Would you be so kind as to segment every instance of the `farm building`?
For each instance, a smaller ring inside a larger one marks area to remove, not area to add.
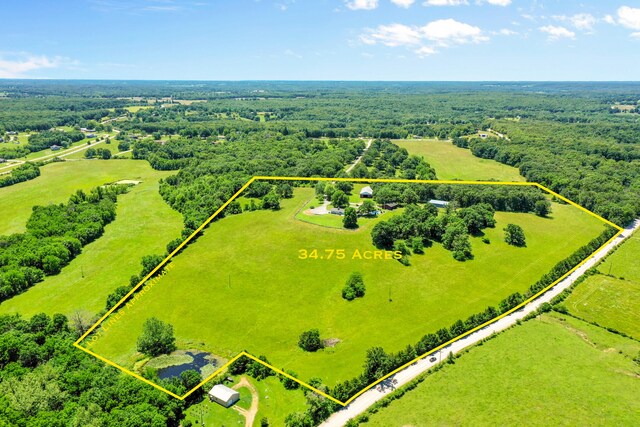
[[[88,138],[95,138],[96,136],[95,134],[91,133],[90,133],[85,136]]]
[[[397,203],[386,203],[382,205],[382,208],[386,210],[394,210],[398,208],[399,206],[399,204]]]
[[[217,384],[208,393],[210,401],[215,402],[227,408],[231,406],[239,400],[240,396],[239,392],[221,384]]]
[[[359,194],[360,194],[360,198],[372,198],[373,196],[373,191],[371,187],[369,186],[367,186],[363,188],[362,189]]]
[[[59,151],[62,147],[58,145],[53,145],[50,147],[52,151]]]
[[[345,211],[344,209],[340,208],[333,208],[330,210],[330,214],[337,215],[344,215]]]
[[[480,133],[482,134],[479,134],[480,138],[485,139],[488,137],[488,134],[484,133]]]
[[[0,158],[0,163],[5,163],[8,161],[6,159],[2,158]]]
[[[446,208],[449,204],[449,202],[445,201],[432,199],[432,200],[429,201],[429,203],[439,208]]]

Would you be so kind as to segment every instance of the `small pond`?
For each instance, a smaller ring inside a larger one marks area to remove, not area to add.
[[[190,370],[194,370],[201,372],[202,368],[208,365],[217,366],[217,360],[208,353],[202,352],[187,351],[185,354],[191,356],[193,360],[190,362],[158,369],[157,373],[160,379],[168,379],[180,376],[181,373]]]

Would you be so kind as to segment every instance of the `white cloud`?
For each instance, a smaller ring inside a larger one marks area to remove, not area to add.
[[[63,58],[58,56],[51,58],[44,55],[38,55],[22,54],[12,54],[10,60],[0,55],[0,78],[17,78],[24,77],[28,73],[35,70],[56,68],[60,67],[63,63],[68,61]]]
[[[480,43],[490,40],[480,28],[450,19],[431,21],[422,27],[399,24],[381,25],[374,29],[369,29],[359,37],[363,44],[372,45],[380,44],[391,47],[397,47],[402,46],[410,48],[420,57],[424,57],[438,53],[437,49],[472,43]]]
[[[640,32],[635,32],[630,35],[630,37],[631,37],[635,39],[640,39]]]
[[[510,29],[504,28],[505,29],[500,29],[502,30],[492,32],[493,35],[507,36],[511,36],[518,35],[519,33]]]
[[[559,21],[568,22],[577,29],[584,31],[592,31],[595,25],[598,21],[598,19],[592,15],[588,13],[580,13],[572,16],[560,15],[556,15],[552,16],[553,19]]]
[[[437,53],[439,53],[435,49],[435,48],[427,46],[423,46],[418,49],[415,52],[418,56],[422,58],[433,55]]]
[[[428,24],[420,29],[425,39],[436,42],[439,46],[447,46],[453,44],[478,43],[488,40],[488,37],[483,34],[481,29],[477,27],[450,19],[443,19],[428,23]]]
[[[498,6],[502,6],[504,7],[509,6],[512,2],[512,0],[486,0],[486,2],[492,5]]]
[[[466,5],[469,3],[465,0],[426,0],[423,4],[423,5],[428,6],[453,6]]]
[[[558,40],[564,38],[575,39],[575,32],[571,31],[564,27],[558,26],[549,25],[538,28],[543,32],[548,34],[548,40]]]
[[[633,30],[640,30],[640,8],[635,8],[624,6],[619,8],[617,12],[618,18],[618,22],[625,27],[629,28]]]
[[[392,24],[390,25],[380,25],[374,30],[360,37],[361,41],[366,44],[373,45],[379,43],[392,47],[407,45],[416,45],[420,43],[422,36],[419,29],[401,24]]]
[[[604,22],[608,24],[616,24],[615,20],[612,15],[605,15],[605,17],[603,19]]]
[[[346,5],[349,9],[354,10],[370,10],[374,9],[378,7],[378,0],[347,0]]]
[[[415,0],[391,0],[392,3],[400,7],[404,8],[408,8],[414,4],[415,2]]]

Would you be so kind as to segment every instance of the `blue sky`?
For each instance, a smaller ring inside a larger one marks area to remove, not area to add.
[[[640,0],[321,0],[18,0],[1,2],[2,29],[0,35],[0,78],[134,79],[242,80],[638,80],[640,65]]]

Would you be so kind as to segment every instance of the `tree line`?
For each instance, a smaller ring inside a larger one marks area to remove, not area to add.
[[[26,226],[26,232],[0,237],[0,301],[6,300],[43,280],[45,276],[56,274],[82,251],[82,247],[100,237],[104,230],[104,226],[115,219],[117,196],[128,190],[126,186],[95,187],[88,194],[79,189],[66,204],[54,204],[46,206],[35,206]]]

